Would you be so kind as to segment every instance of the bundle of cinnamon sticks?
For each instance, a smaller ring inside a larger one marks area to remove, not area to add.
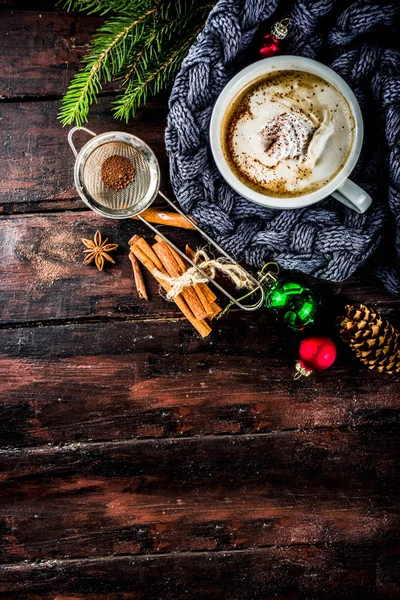
[[[155,235],[156,243],[150,246],[143,237],[136,235],[129,242],[131,252],[130,257],[139,296],[147,299],[147,294],[141,273],[139,263],[149,270],[149,271],[167,293],[171,290],[171,285],[162,276],[166,276],[176,278],[182,275],[191,265],[186,261],[167,243],[159,235]],[[208,336],[211,331],[210,322],[221,310],[216,301],[216,296],[206,283],[199,283],[184,288],[181,293],[173,298],[173,300],[185,316],[202,337]],[[187,245],[184,253],[192,260],[196,253]]]

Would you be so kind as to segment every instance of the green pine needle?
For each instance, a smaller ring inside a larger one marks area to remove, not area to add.
[[[140,106],[146,102],[149,94],[154,95],[158,93],[167,86],[168,82],[174,79],[178,71],[182,61],[195,38],[203,27],[198,27],[187,40],[176,45],[169,53],[161,58],[157,56],[150,64],[148,69],[142,72],[139,77],[136,75],[129,84],[124,92],[114,103],[115,107],[114,114],[116,118],[128,121],[130,117],[133,117]]]
[[[73,78],[63,99],[59,117],[64,126],[75,122],[78,126],[86,121],[92,103],[96,101],[104,82],[115,80],[124,91],[115,102],[114,116],[126,120],[133,115],[150,94],[155,94],[171,84],[190,46],[203,27],[208,13],[214,5],[207,0],[64,0],[63,5],[67,8],[88,12],[113,13],[93,38],[88,52],[83,61],[85,66]]]
[[[85,12],[88,14],[100,13],[102,15],[112,12],[116,13],[121,12],[126,12],[143,3],[141,0],[114,0],[110,2],[109,0],[59,0],[58,4],[59,4],[68,11],[74,11]]]
[[[96,99],[98,94],[102,87],[102,81],[111,81],[112,77],[120,72],[125,60],[126,56],[144,32],[143,26],[146,20],[156,10],[152,8],[141,15],[132,17],[124,16],[111,17],[100,29],[97,35],[93,38],[88,55],[84,58],[85,68],[75,75],[62,102],[62,106],[59,117],[64,126],[75,121],[78,126],[86,121],[90,106]]]

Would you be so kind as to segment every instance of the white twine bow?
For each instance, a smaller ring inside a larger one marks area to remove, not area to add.
[[[206,252],[202,249],[198,249],[193,258],[193,262],[201,269],[213,280],[218,272],[228,277],[233,283],[237,289],[253,289],[254,285],[246,271],[236,263],[231,261],[224,257],[220,257],[216,259],[210,259]],[[170,291],[166,294],[166,298],[171,300],[180,294],[184,288],[192,286],[197,283],[205,283],[209,280],[195,267],[191,267],[179,277],[170,277],[158,272],[157,276],[168,283],[171,287]]]

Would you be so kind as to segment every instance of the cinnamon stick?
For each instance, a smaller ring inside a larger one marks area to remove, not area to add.
[[[211,321],[222,309],[216,302],[216,296],[214,293],[206,283],[198,283],[205,297],[210,305],[212,309],[212,313],[208,316]],[[193,261],[196,253],[191,249],[189,245],[186,245],[185,250],[186,255]]]
[[[177,227],[181,228],[195,230],[195,225],[191,223],[184,217],[178,213],[171,212],[158,209],[154,208],[148,208],[141,213],[141,217],[142,217],[147,221],[151,223],[166,225]],[[133,219],[139,219],[136,215]]]
[[[210,314],[208,318],[211,320],[217,315],[221,312],[222,308],[215,302],[213,302],[211,306],[213,311],[212,314]]]
[[[168,245],[170,251],[173,255],[177,264],[182,275],[188,268],[189,263],[185,262],[184,260],[179,253],[175,251],[175,250],[172,246]],[[163,239],[160,235],[155,235],[156,242],[165,243]]]
[[[192,286],[199,299],[207,316],[211,316],[214,311],[203,290],[202,283],[196,283]],[[181,255],[173,248],[169,245],[169,249],[178,265],[181,274],[185,273],[188,268],[189,264],[182,259]],[[158,242],[162,242],[163,240],[160,235],[156,235],[155,238]]]
[[[137,245],[140,249],[151,261],[155,265],[157,269],[163,273],[167,273],[166,272],[161,262],[150,246],[145,239],[137,235],[135,235],[129,240],[128,244],[132,249],[132,245]]]
[[[130,262],[131,261],[136,288],[139,298],[142,298],[148,300],[147,292],[145,286],[139,263],[135,255],[131,252],[129,255]]]
[[[179,277],[181,273],[178,263],[176,261],[169,245],[162,239],[152,246],[155,253],[156,253],[168,275],[171,277]],[[201,320],[207,317],[207,313],[192,287],[187,287],[182,290],[181,294],[197,319]]]
[[[209,303],[215,302],[216,298],[217,298],[215,294],[206,283],[202,283],[201,286],[202,286],[202,290]],[[193,261],[194,261],[195,255],[196,253],[188,246],[190,245],[186,245],[185,250],[186,255]]]
[[[209,335],[211,331],[211,327],[205,321],[196,319],[192,312],[182,297],[178,294],[173,300],[180,310],[202,337],[205,337]],[[137,243],[131,245],[131,251],[142,264],[147,268],[167,293],[170,291],[171,287],[167,282],[160,278],[157,273],[158,269],[148,256],[140,249]]]

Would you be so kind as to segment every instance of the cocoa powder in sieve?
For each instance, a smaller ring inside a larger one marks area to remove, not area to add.
[[[112,155],[103,161],[101,168],[101,177],[102,181],[107,188],[115,191],[123,189],[129,185],[134,180],[135,172],[134,166],[128,158],[118,155]]]

